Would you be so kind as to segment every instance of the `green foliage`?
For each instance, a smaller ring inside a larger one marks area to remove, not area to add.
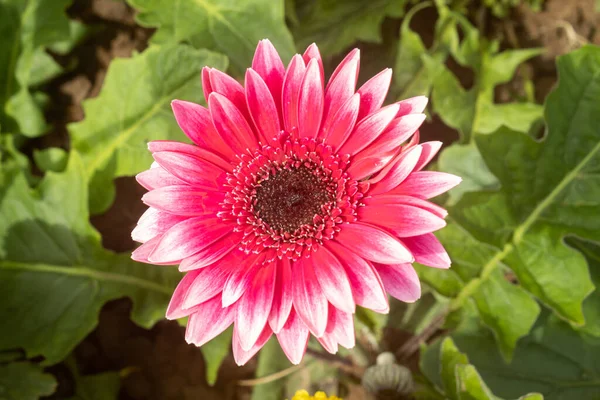
[[[278,372],[291,367],[276,338],[272,337],[260,351],[258,365],[256,371],[256,375],[258,378]],[[282,398],[285,387],[285,381],[280,379],[275,381],[256,386],[253,391],[251,400],[278,400]]]
[[[283,0],[206,0],[199,1],[147,0],[127,0],[131,5],[139,10],[137,20],[141,25],[159,28],[150,41],[156,44],[188,43],[195,47],[218,51],[227,55],[238,72],[243,73],[251,64],[253,54],[259,39],[270,38],[284,61],[289,61],[294,53],[293,39],[284,22],[284,7]],[[225,65],[210,65],[223,70]]]
[[[337,54],[349,47],[358,40],[366,42],[381,42],[380,26],[386,16],[391,17],[401,17],[404,13],[406,0],[374,0],[370,1],[356,0],[339,1],[331,0],[310,0],[308,1],[297,1],[292,11],[297,22],[292,29],[299,51],[303,51],[310,43],[317,43],[321,52],[326,56]]]
[[[6,364],[0,364],[0,400],[36,400],[41,397],[51,395],[55,390],[57,383],[52,375],[43,372],[42,368],[36,364],[25,361],[19,361]]]
[[[124,296],[132,297],[134,304],[132,315],[133,320],[144,327],[149,327],[164,316],[164,310],[179,276],[177,271],[163,267],[139,264],[131,260],[127,254],[117,255],[102,248],[99,235],[88,221],[87,192],[82,161],[76,152],[71,152],[69,164],[64,173],[48,173],[37,189],[30,189],[22,172],[4,173],[5,184],[0,189],[0,280],[3,288],[0,292],[0,318],[8,328],[0,331],[0,350],[24,348],[28,357],[45,356],[44,364],[53,364],[63,359],[96,325],[98,312],[105,302]]]
[[[429,357],[424,358],[425,362],[420,367],[427,373],[429,378],[438,383],[438,390],[443,391],[444,397],[453,400],[501,400],[499,397],[495,396],[483,380],[476,367],[469,363],[469,359],[466,354],[460,352],[451,338],[446,338],[435,346],[427,349]],[[543,396],[536,393],[531,393],[518,398],[521,400],[543,400]],[[435,356],[437,356],[435,364],[428,362]]]
[[[101,94],[96,98],[84,101],[85,120],[69,125],[73,148],[79,152],[83,160],[85,176],[90,180],[90,208],[92,215],[105,211],[114,199],[113,178],[134,175],[148,168],[153,159],[147,149],[147,142],[153,140],[186,140],[172,115],[170,104],[173,99],[203,102],[201,83],[199,76],[202,67],[207,65],[224,70],[228,64],[224,56],[204,50],[196,50],[187,45],[153,47],[130,59],[119,59],[112,62],[106,77]]]
[[[489,331],[479,324],[476,318],[467,318],[452,336],[458,347],[467,354],[470,361],[477,369],[491,390],[504,398],[515,398],[526,392],[537,392],[542,394],[546,400],[575,399],[590,399],[597,398],[600,391],[598,380],[600,372],[597,361],[600,342],[598,338],[574,331],[569,325],[555,316],[543,315],[536,324],[531,335],[521,341],[517,347],[513,361],[507,365],[494,350],[494,339]],[[441,380],[439,376],[440,342],[428,348],[422,358],[421,367],[426,376],[441,387]]]
[[[42,110],[36,91],[39,85],[61,73],[62,69],[44,49],[59,42],[67,42],[71,39],[69,21],[64,11],[72,0],[0,0],[0,83],[0,123],[4,132],[19,133],[31,137],[42,135],[47,129]]]
[[[206,367],[206,378],[209,385],[214,385],[216,381],[219,368],[227,355],[228,355],[231,344],[233,329],[229,328],[224,332],[201,347],[202,354],[203,354]]]
[[[455,263],[454,269],[468,283],[453,301],[452,308],[459,309],[468,298],[473,298],[484,322],[493,330],[505,358],[509,359],[518,339],[528,333],[540,309],[530,296],[535,296],[561,317],[576,325],[585,324],[582,303],[594,288],[585,259],[580,253],[564,243],[565,236],[571,234],[594,241],[599,241],[600,194],[597,175],[600,168],[600,143],[597,130],[599,119],[597,103],[600,98],[600,48],[587,47],[558,59],[559,86],[548,98],[545,107],[547,131],[544,141],[538,142],[525,134],[504,129],[489,135],[478,135],[475,140],[486,164],[498,179],[503,189],[495,192],[479,192],[466,195],[450,210],[455,226],[453,234],[445,231],[441,236]],[[507,267],[514,272],[520,285],[509,284],[503,275]],[[458,239],[458,231],[469,246],[459,248],[454,244]]]

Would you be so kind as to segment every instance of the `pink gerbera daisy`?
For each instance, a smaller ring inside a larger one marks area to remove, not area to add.
[[[176,288],[166,314],[169,320],[189,316],[185,339],[199,347],[233,324],[233,354],[238,364],[245,364],[274,333],[286,355],[294,365],[301,361],[311,332],[328,352],[335,353],[339,345],[349,348],[355,344],[353,318],[356,304],[385,314],[389,309],[386,293],[408,303],[420,298],[420,282],[411,264],[415,261],[432,267],[448,268],[451,260],[432,232],[445,226],[446,210],[426,200],[443,193],[459,183],[461,178],[446,173],[421,171],[441,147],[441,142],[419,143],[417,130],[424,120],[425,97],[417,97],[381,107],[389,87],[392,70],[386,69],[355,90],[359,68],[359,50],[352,50],[333,73],[325,88],[322,63],[317,46],[312,44],[303,55],[294,55],[287,69],[269,40],[259,42],[252,65],[245,74],[245,87],[217,69],[205,68],[202,72],[203,91],[209,108],[176,99],[172,104],[177,123],[195,145],[169,141],[155,141],[148,144],[156,163],[136,178],[149,191],[142,199],[149,207],[132,233],[134,240],[144,243],[131,255],[135,260],[155,264],[177,264],[185,275]]]

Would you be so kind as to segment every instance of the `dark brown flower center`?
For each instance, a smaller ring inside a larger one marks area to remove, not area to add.
[[[274,229],[284,232],[292,233],[302,226],[312,224],[315,215],[323,215],[322,206],[335,200],[335,191],[330,187],[329,180],[319,176],[315,171],[304,166],[297,167],[299,168],[283,169],[277,171],[260,182],[256,189],[254,209],[257,216],[267,223]]]

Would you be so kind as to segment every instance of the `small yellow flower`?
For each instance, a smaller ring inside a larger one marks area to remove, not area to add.
[[[327,397],[327,395],[323,392],[322,391],[316,392],[314,396],[310,396],[310,394],[305,390],[300,390],[295,393],[295,394],[292,400],[342,400],[342,399],[336,396],[331,396]]]

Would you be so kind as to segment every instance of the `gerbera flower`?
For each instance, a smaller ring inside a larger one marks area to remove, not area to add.
[[[142,199],[149,207],[132,233],[133,240],[144,243],[132,254],[134,260],[156,264],[177,264],[185,274],[174,293],[166,314],[169,320],[189,316],[185,339],[199,347],[233,324],[233,354],[238,364],[245,364],[274,333],[292,364],[301,362],[311,332],[328,352],[336,353],[338,345],[350,348],[355,344],[353,320],[356,304],[385,314],[389,309],[386,293],[408,303],[420,298],[420,282],[411,264],[415,261],[437,268],[448,268],[451,260],[432,232],[445,226],[446,210],[426,200],[443,193],[459,183],[461,178],[447,174],[422,170],[440,148],[441,142],[419,143],[417,130],[424,120],[425,97],[417,97],[381,107],[389,87],[392,70],[386,69],[355,90],[359,68],[359,50],[354,50],[341,62],[324,88],[324,73],[317,45],[311,45],[303,55],[295,55],[286,69],[270,41],[259,42],[252,65],[245,74],[245,86],[217,69],[205,68],[202,72],[203,91],[209,108],[176,99],[172,104],[177,123],[194,144],[155,140],[148,145],[156,163],[136,178],[149,191]]]

